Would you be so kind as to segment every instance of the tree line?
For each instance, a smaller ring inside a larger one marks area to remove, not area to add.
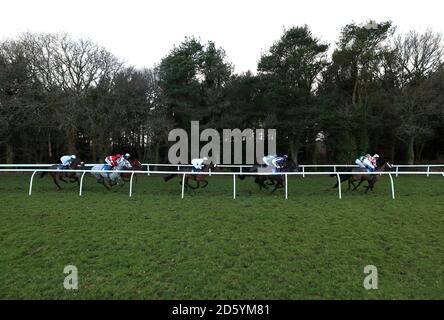
[[[75,39],[67,34],[23,33],[18,38],[0,41],[0,163],[44,163],[56,161],[60,155],[73,153],[90,162],[102,161],[105,155],[115,152],[128,152],[147,162],[166,162],[169,147],[168,132],[174,128],[189,129],[191,120],[199,120],[201,129],[248,128],[277,128],[277,151],[289,154],[301,163],[349,163],[364,152],[379,153],[385,159],[399,163],[442,160],[444,156],[444,73],[442,36],[430,30],[420,33],[415,30],[399,35],[391,21],[375,24],[349,24],[342,28],[340,37],[334,46],[317,38],[306,25],[285,29],[282,34],[259,59],[256,74],[249,72],[235,74],[224,50],[211,41],[205,43],[194,37],[188,37],[175,47],[153,68],[138,69],[127,65],[105,48],[88,39]]]

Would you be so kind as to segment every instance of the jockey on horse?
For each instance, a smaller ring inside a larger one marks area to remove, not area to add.
[[[124,156],[120,154],[112,155],[107,156],[105,159],[105,163],[103,167],[102,166],[102,170],[114,170],[120,162],[123,158],[124,159],[128,160],[130,158],[130,154],[128,153],[127,152]]]
[[[184,183],[185,188],[197,189],[198,187],[204,188],[208,185],[208,181],[206,179],[206,175],[200,174],[186,174],[185,177],[185,185]],[[201,172],[209,172],[210,169],[216,168],[216,164],[212,163],[213,162],[206,157],[200,158],[192,159],[191,164],[192,164],[191,171],[196,173]],[[178,175],[175,174],[170,174],[164,177],[164,181],[166,182]],[[194,187],[189,184],[189,179],[196,181],[197,185]],[[201,187],[200,184],[202,181],[203,185]],[[180,176],[182,177],[182,174],[177,174]],[[182,181],[179,182],[182,184]]]
[[[76,155],[65,155],[60,158],[61,165],[59,165],[59,169],[68,169],[70,168],[72,163],[76,161]]]
[[[340,171],[345,172],[339,175],[341,181],[337,181],[333,188],[338,187],[338,184],[345,181],[349,181],[349,190],[351,183],[354,187],[354,191],[364,180],[369,180],[369,185],[373,181],[376,176],[372,175],[366,175],[368,176],[360,175],[352,175],[344,173],[346,172],[374,172],[378,169],[377,162],[379,158],[380,158],[378,154],[374,154],[372,157],[369,153],[364,156],[359,157],[355,161],[356,166],[358,167],[350,168],[345,169]],[[360,180],[359,184],[356,187],[353,182],[359,180]],[[330,174],[331,177],[337,177],[337,174]],[[387,167],[390,168],[390,164]],[[384,165],[384,170],[386,166]]]
[[[376,171],[375,170],[377,166],[377,160],[379,159],[379,155],[377,154],[376,153],[373,157],[369,154],[364,155],[366,156],[362,156],[358,158],[355,160],[355,164],[357,164],[359,168],[365,169],[370,172]]]
[[[48,174],[52,177],[54,182],[59,190],[63,189],[59,186],[58,180],[62,181],[66,183],[68,182],[64,178],[70,179],[70,182],[77,182],[79,185],[79,178],[82,174],[82,172],[61,172],[58,170],[82,170],[84,167],[84,162],[80,162],[75,155],[65,155],[60,158],[61,164],[56,164],[49,167],[49,169],[56,169],[55,171],[45,172],[40,172],[40,178]]]
[[[206,163],[209,159],[206,157],[201,158],[203,159],[198,158],[196,159],[192,159],[191,163],[192,165],[192,172],[198,172],[202,171]]]
[[[274,186],[273,192],[280,188],[284,187],[284,177],[275,173],[287,172],[298,171],[298,165],[291,159],[286,155],[279,156],[275,155],[269,155],[262,158],[263,163],[264,161],[265,167],[262,165],[256,165],[251,168],[249,172],[267,173],[271,173],[268,175],[255,175],[255,179],[254,182],[258,185],[260,189],[264,188],[267,189],[270,185]],[[248,174],[244,175],[239,175],[239,179],[243,180]]]
[[[126,169],[131,169],[132,167],[130,163],[127,159],[131,156],[128,153],[123,156],[119,154],[115,156],[107,156],[105,159],[105,165],[100,165],[94,166],[90,169],[93,171],[91,174],[96,177],[97,181],[105,186],[109,191],[113,185],[118,184],[123,185],[124,183],[120,172],[106,172],[100,173],[96,171],[114,170],[118,171]]]
[[[271,169],[270,171],[274,173],[278,172],[282,172],[284,165],[288,159],[288,155],[279,156],[275,155],[267,155],[262,158],[262,161],[265,163],[266,167]]]

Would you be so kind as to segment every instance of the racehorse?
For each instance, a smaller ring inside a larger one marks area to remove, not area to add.
[[[348,168],[340,172],[349,172],[347,173],[339,173],[340,181],[335,182],[337,183],[332,187],[334,188],[338,187],[338,184],[348,180],[348,190],[350,190],[352,184],[354,188],[351,190],[356,190],[360,186],[363,181],[368,181],[368,186],[366,186],[366,193],[369,189],[373,191],[374,184],[380,179],[380,175],[374,175],[364,174],[367,172],[366,169],[358,167],[354,167],[352,168]],[[388,161],[383,165],[376,168],[375,172],[381,172],[386,171],[392,168],[392,166]],[[358,172],[363,174],[351,174],[351,172]],[[336,177],[336,174],[330,174],[331,177]],[[355,182],[360,181],[356,186],[355,183]]]
[[[143,167],[139,160],[135,159],[133,159],[129,161],[132,169],[135,170],[142,170],[142,166]],[[129,182],[131,177],[131,173],[122,173],[121,176],[122,180],[126,182]],[[137,184],[137,174],[134,174],[135,181]],[[125,168],[122,170],[128,170],[131,168]]]
[[[258,184],[260,190],[264,189],[268,189],[268,186],[275,186],[271,193],[273,193],[278,189],[284,187],[284,175],[278,174],[273,174],[271,166],[264,167],[260,165],[255,165],[248,171],[251,172],[266,173],[270,173],[270,175],[255,175],[254,183]],[[298,166],[296,162],[289,158],[285,162],[281,171],[279,172],[293,172],[298,171]],[[241,175],[239,177],[242,181],[247,175]]]
[[[369,189],[373,192],[373,188],[376,183],[380,179],[380,175],[374,174],[376,175],[371,175],[365,174],[367,170],[357,167],[359,168],[352,168],[352,172],[362,172],[362,174],[352,174],[348,181],[348,188],[349,190],[352,184],[354,188],[351,190],[356,190],[364,180],[368,180],[368,186],[364,187],[366,188],[365,193],[367,193]],[[384,165],[377,167],[374,172],[383,172],[391,169],[392,165],[388,162],[387,161]],[[358,186],[353,183],[357,181],[359,181]]]
[[[72,183],[77,182],[79,186],[80,182],[79,178],[81,177],[82,173],[83,172],[67,172],[55,171],[45,172],[45,171],[40,173],[40,178],[41,178],[47,174],[49,174],[52,178],[58,189],[59,190],[63,189],[59,186],[58,180],[65,182],[63,183],[68,183],[68,181],[63,178],[70,179],[68,180]],[[85,164],[77,159],[74,159],[71,163],[68,169],[75,170],[80,170],[84,169]],[[61,166],[61,164],[57,164],[50,166],[49,169],[59,169]]]
[[[103,184],[110,191],[112,186],[117,184],[123,186],[124,182],[121,176],[121,172],[90,172],[97,180],[97,182]],[[129,161],[123,158],[122,158],[117,165],[114,170],[118,171],[127,169],[131,169],[132,167]],[[91,170],[99,171],[103,169],[104,165],[100,164],[92,167]]]
[[[192,189],[198,189],[199,187],[204,188],[208,185],[208,181],[206,179],[206,175],[195,173],[193,174],[186,174],[185,177],[185,183],[184,185],[187,190],[189,186]],[[209,172],[210,169],[213,170],[216,168],[216,165],[211,162],[209,163],[211,164],[205,164],[203,168],[200,172]],[[181,179],[180,184],[182,184],[183,173],[179,173],[181,174],[172,174],[164,177],[164,181],[166,182],[177,176]],[[188,183],[190,179],[196,181],[197,183],[196,187],[194,187]],[[202,181],[204,184],[203,186],[199,186]]]

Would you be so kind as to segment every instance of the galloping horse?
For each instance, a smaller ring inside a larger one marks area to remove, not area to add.
[[[200,187],[200,183],[202,182],[205,184],[200,188],[204,188],[208,185],[208,181],[206,179],[206,175],[195,173],[193,174],[186,174],[185,177],[185,188],[197,189]],[[206,164],[201,171],[202,172],[209,172],[210,169],[213,170],[216,168],[216,165],[211,162],[209,163],[211,164]],[[182,184],[182,181],[183,173],[179,174],[172,174],[164,177],[164,181],[166,182],[173,178],[177,176],[181,179],[180,184]],[[196,181],[197,183],[196,187],[191,186],[189,183],[189,179]]]
[[[47,174],[49,174],[52,178],[58,189],[58,191],[62,189],[59,184],[57,180],[63,181],[64,183],[68,183],[68,181],[64,179],[64,178],[69,179],[69,182],[73,183],[76,182],[80,185],[80,180],[78,179],[82,176],[82,172],[67,172],[55,171],[52,171],[48,172],[41,172],[39,176],[41,178]],[[74,170],[80,170],[84,169],[84,162],[82,162],[77,159],[76,159],[70,163],[69,169]],[[61,165],[62,164],[57,164],[50,166],[49,169],[59,169]]]
[[[266,173],[270,173],[270,175],[255,175],[254,183],[258,184],[260,190],[264,189],[268,189],[268,186],[274,186],[272,193],[278,189],[284,187],[284,176],[280,174],[272,174],[272,167],[264,167],[260,165],[255,165],[248,171],[251,172]],[[298,171],[298,166],[296,162],[289,158],[285,162],[283,168],[281,172],[291,172]],[[247,175],[241,175],[239,177],[242,181]]]
[[[366,169],[358,167],[351,168],[343,169],[339,175],[340,179],[337,183],[332,187],[334,188],[338,187],[339,183],[346,181],[348,181],[348,190],[350,190],[352,184],[354,188],[351,190],[356,190],[360,186],[363,181],[368,181],[368,186],[366,186],[366,193],[369,189],[373,191],[373,187],[380,177],[379,175],[370,174],[366,174]],[[382,172],[392,168],[392,166],[388,161],[383,165],[376,168],[375,172]],[[351,172],[357,172],[362,174],[351,174]],[[336,174],[330,174],[331,177],[336,177]],[[356,186],[355,184],[358,180],[359,182]]]
[[[97,180],[97,182],[103,184],[110,191],[112,186],[117,184],[123,186],[124,182],[121,176],[121,172],[90,172]],[[120,161],[114,170],[118,171],[132,168],[132,167],[129,161],[123,158]],[[95,170],[98,171],[102,170],[104,165],[100,164],[92,167],[91,170]]]
[[[351,190],[356,190],[364,180],[368,180],[368,186],[364,187],[366,188],[365,193],[367,193],[369,189],[373,192],[373,188],[376,183],[380,179],[380,175],[375,174],[373,175],[366,174],[366,173],[365,169],[361,168],[352,168],[352,172],[362,172],[362,174],[352,174],[350,178],[348,180],[348,188],[349,190],[352,184],[354,188]],[[386,169],[391,169],[392,165],[388,162],[387,162],[383,164],[385,165],[380,166],[375,169],[375,172],[383,172],[388,170]],[[360,182],[356,185],[353,183],[357,181],[359,181]]]

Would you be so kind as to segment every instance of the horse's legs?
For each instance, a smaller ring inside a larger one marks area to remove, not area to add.
[[[260,187],[260,191],[261,190],[263,189],[261,188],[268,189],[268,187],[266,183],[264,182],[266,182],[266,178],[262,177],[258,177],[258,183]]]
[[[68,183],[68,181],[64,180],[62,176],[63,175],[59,175],[59,180],[63,181],[64,183]]]
[[[201,180],[206,184],[201,187],[204,188],[208,185],[208,181],[206,180]]]
[[[56,180],[56,176],[52,176],[54,182],[58,188],[58,190],[61,190],[62,189],[58,183],[57,178]]]
[[[279,183],[276,183],[274,187],[274,188],[271,193],[274,193],[279,187],[280,189],[279,184]]]
[[[275,185],[274,190],[273,188],[272,193],[274,193],[277,189],[282,188],[283,188],[283,180],[281,179],[277,179]]]
[[[353,184],[353,188],[352,191],[356,190],[356,186],[353,179],[350,179],[349,182],[352,186]]]
[[[366,179],[362,178],[361,179],[357,186],[355,186],[353,190],[356,190],[362,183],[362,182]]]
[[[107,184],[107,180],[105,180],[102,176],[103,183],[102,183],[108,191],[111,191],[112,184],[111,186],[110,182],[109,180]]]
[[[192,189],[196,189],[196,187],[193,187],[189,182],[189,178],[191,177],[187,176],[186,175],[185,182],[185,186],[190,187]]]
[[[259,190],[262,190],[262,184],[259,178],[261,177],[257,176],[254,181],[259,187]]]

